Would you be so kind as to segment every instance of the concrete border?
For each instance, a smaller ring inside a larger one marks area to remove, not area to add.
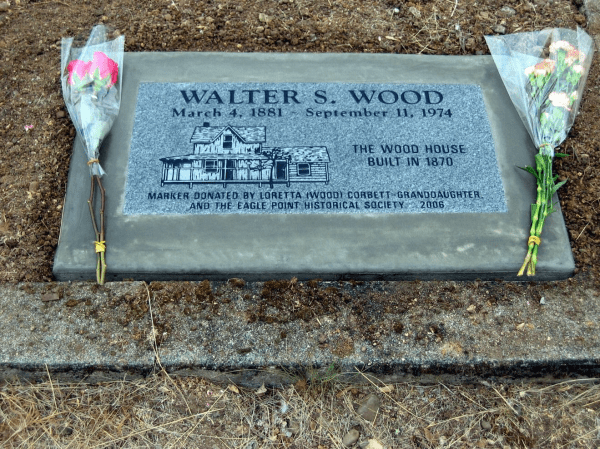
[[[373,343],[363,329],[356,328],[354,306],[373,294],[404,287],[385,282],[376,282],[357,291],[351,303],[338,305],[338,312],[282,323],[250,322],[246,319],[248,307],[260,294],[263,283],[247,284],[243,289],[225,288],[228,283],[213,283],[213,290],[221,289],[208,315],[196,314],[184,299],[158,303],[151,301],[160,344],[157,357],[150,336],[152,332],[145,284],[141,282],[121,282],[99,287],[92,283],[28,284],[4,286],[0,297],[0,379],[45,380],[49,375],[58,380],[96,382],[146,376],[163,368],[174,376],[198,376],[223,383],[232,382],[251,387],[285,385],[306,377],[316,381],[333,378],[349,382],[365,382],[364,372],[390,382],[422,378],[452,382],[472,382],[481,377],[507,380],[521,378],[600,377],[600,334],[597,329],[600,318],[600,304],[595,291],[559,285],[547,290],[544,306],[532,304],[530,296],[514,298],[505,303],[466,310],[466,306],[432,311],[431,306],[415,304],[410,313],[417,321],[405,315],[382,313],[379,324],[390,330],[396,319],[404,320],[410,335],[388,331]],[[351,292],[354,287],[322,282],[320,288],[326,289],[334,285]],[[439,341],[431,332],[432,326],[442,328]]]
[[[126,53],[124,61],[124,88],[120,114],[100,156],[105,169],[107,241],[108,280],[223,280],[234,277],[257,281],[275,278],[388,280],[439,279],[467,280],[484,279],[521,280],[515,275],[523,260],[530,224],[530,206],[535,200],[534,178],[516,167],[534,164],[535,148],[504,87],[491,56],[447,56],[367,54]],[[456,84],[475,84],[480,86],[491,129],[508,209],[506,213],[357,214],[169,215],[146,215],[128,216],[123,213],[127,166],[139,83],[145,82],[193,82],[198,80],[209,82],[320,82]],[[69,173],[63,221],[53,271],[58,281],[94,279],[95,259],[87,202],[89,187],[88,169],[83,161],[81,143],[77,139]],[[572,275],[575,266],[561,210],[546,220],[537,273],[537,281],[565,279]]]

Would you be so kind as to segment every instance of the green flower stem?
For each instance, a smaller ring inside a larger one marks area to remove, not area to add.
[[[538,182],[537,189],[537,194],[534,212],[532,215],[532,225],[530,231],[530,235],[539,237],[536,233],[539,214],[542,202],[542,187]],[[528,251],[523,264],[519,271],[517,275],[522,276],[526,268],[528,269],[528,276],[530,271],[529,265],[533,256],[534,248],[539,246],[532,242],[528,244]],[[535,253],[537,260],[537,249]],[[539,172],[539,166],[538,168],[538,174]]]
[[[95,236],[95,246],[99,243],[104,247],[105,229],[104,220],[105,198],[105,190],[103,187],[100,176],[94,175],[91,178],[90,196],[88,200],[88,205]],[[96,256],[97,260],[96,267],[96,276],[98,284],[103,285],[105,280],[105,275],[107,266],[105,258],[105,250],[99,251],[96,248]],[[100,227],[98,227],[94,211],[94,205],[95,183],[97,182],[100,192],[101,197],[100,212]]]
[[[105,190],[102,184],[100,175],[96,177],[101,194],[100,221],[100,240],[98,241],[105,242],[105,225],[104,221],[105,203]],[[97,280],[100,285],[103,285],[105,281],[105,277],[107,266],[105,256],[105,251],[102,251],[99,253],[100,257],[100,270],[99,277],[97,271]]]
[[[530,236],[540,238],[545,220],[549,214],[553,211],[552,200],[552,196],[559,186],[555,186],[552,174],[552,156],[545,154],[538,154],[536,158],[537,184],[537,191],[536,202],[532,208],[532,224],[530,230]],[[527,269],[527,276],[534,276],[537,263],[537,259],[539,244],[534,241],[530,238],[528,241],[528,251],[523,264],[517,275],[522,276]]]

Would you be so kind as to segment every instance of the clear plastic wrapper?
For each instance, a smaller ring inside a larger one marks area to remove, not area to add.
[[[539,31],[500,36],[486,36],[486,41],[508,93],[537,148],[541,149],[544,154],[554,156],[554,149],[564,141],[574,121],[580,102],[584,86],[591,63],[593,50],[593,40],[581,29],[573,30],[556,28]]]
[[[109,41],[106,26],[98,25],[93,28],[86,43],[79,48],[73,38],[63,38],[61,48],[61,81],[64,100],[71,118],[78,133],[83,140],[91,175],[101,176],[105,174],[98,161],[100,145],[110,129],[119,112],[121,96],[121,71],[124,49],[124,35]]]

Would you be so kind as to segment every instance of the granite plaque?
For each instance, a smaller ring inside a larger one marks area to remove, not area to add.
[[[490,128],[480,87],[476,85],[424,84],[281,83],[142,83],[139,87],[128,167],[124,212],[128,215],[148,214],[379,213],[463,213],[506,212],[507,207]]]

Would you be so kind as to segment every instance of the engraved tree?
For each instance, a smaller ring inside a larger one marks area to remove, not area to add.
[[[289,164],[290,156],[285,156],[284,151],[280,148],[262,148],[255,150],[255,154],[261,155],[267,158],[256,162],[258,164],[250,169],[262,170],[267,169],[269,170],[269,184],[270,188],[274,188],[274,176],[277,164],[275,163],[278,161],[285,161],[288,166]],[[286,178],[287,181],[287,175]]]

